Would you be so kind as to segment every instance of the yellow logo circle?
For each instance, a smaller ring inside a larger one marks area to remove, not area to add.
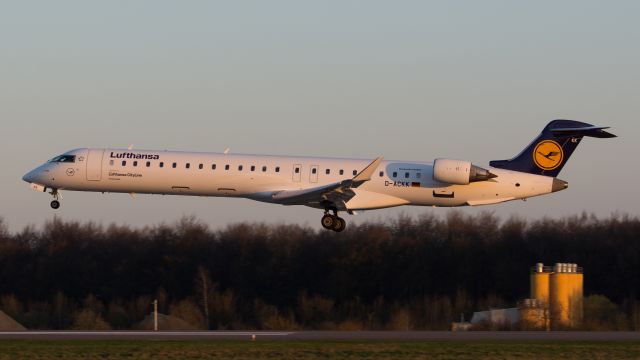
[[[534,150],[533,155],[533,159],[535,163],[540,169],[545,170],[552,170],[558,167],[562,163],[563,157],[563,151],[561,146],[557,142],[550,140],[544,140],[537,144]]]

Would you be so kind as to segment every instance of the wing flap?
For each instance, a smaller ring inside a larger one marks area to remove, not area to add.
[[[332,193],[338,196],[343,195],[351,195],[346,192],[341,187],[342,182],[338,182],[323,186],[308,189],[296,190],[286,190],[277,192],[272,195],[272,199],[277,202],[285,204],[304,204],[310,202],[317,202],[323,200],[328,200]]]

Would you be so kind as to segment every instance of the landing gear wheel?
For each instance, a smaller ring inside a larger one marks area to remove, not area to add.
[[[346,227],[346,222],[343,218],[337,217],[336,216],[334,225],[332,229],[332,230],[336,232],[340,232],[344,230]]]
[[[54,201],[51,201],[50,205],[52,209],[58,209],[60,206],[60,202],[56,200],[52,200]]]
[[[322,217],[321,222],[322,226],[326,229],[333,230],[336,222],[336,218],[334,216],[327,214],[326,214]]]

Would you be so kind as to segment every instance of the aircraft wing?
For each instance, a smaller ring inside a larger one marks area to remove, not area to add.
[[[358,187],[369,180],[383,159],[383,157],[378,157],[353,178],[334,183],[313,188],[298,190],[286,190],[275,192],[272,196],[272,201],[285,205],[306,205],[316,207],[334,207],[339,210],[346,210],[345,203],[355,196],[355,192],[351,189]]]

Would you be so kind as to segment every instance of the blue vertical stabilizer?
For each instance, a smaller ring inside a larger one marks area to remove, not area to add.
[[[604,130],[609,127],[600,127],[578,121],[570,120],[553,120],[545,127],[540,135],[527,147],[518,155],[510,160],[496,160],[489,162],[492,167],[554,177],[558,175],[584,136],[585,137],[610,138],[616,136]]]

